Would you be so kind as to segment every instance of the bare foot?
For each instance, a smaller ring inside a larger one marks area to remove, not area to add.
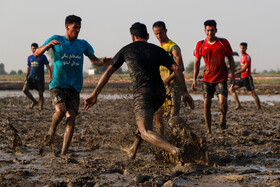
[[[31,109],[36,105],[38,104],[37,100],[36,102],[32,102],[30,106],[28,107]]]
[[[185,152],[181,149],[179,149],[179,153],[178,151],[175,155],[174,153],[174,160],[175,158],[174,162],[175,160],[176,165],[183,165],[184,164],[183,157],[183,152]]]
[[[127,153],[129,158],[131,159],[135,159],[136,155],[136,152],[132,150],[134,149],[127,147],[122,147],[121,145],[121,150]]]
[[[237,106],[233,109],[237,110],[242,109],[242,106],[240,105]]]
[[[50,146],[52,144],[53,140],[54,139],[50,136],[52,135],[46,135],[46,136],[42,138],[41,144],[40,144],[38,152],[40,156],[41,155],[42,155],[44,151],[45,146]]]
[[[212,130],[211,132],[211,125],[206,124],[207,132],[209,134],[211,134]]]
[[[221,130],[223,130],[227,128],[226,125],[226,119],[223,119],[223,117],[221,115],[220,122],[219,126]]]

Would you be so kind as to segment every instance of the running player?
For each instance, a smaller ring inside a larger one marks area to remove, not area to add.
[[[31,50],[33,54],[28,57],[28,59],[26,75],[24,86],[22,91],[24,92],[24,93],[32,102],[29,108],[33,108],[38,103],[29,90],[31,89],[35,89],[38,91],[39,97],[39,110],[43,109],[44,100],[43,93],[45,89],[44,69],[44,65],[46,66],[49,76],[49,80],[53,79],[52,78],[52,75],[48,60],[47,59],[45,55],[43,55],[36,57],[34,55],[35,52],[38,47],[38,43],[32,43],[31,46]]]
[[[161,77],[166,88],[167,96],[165,103],[162,106],[155,114],[155,119],[156,125],[158,132],[162,134],[164,133],[163,116],[163,115],[168,116],[170,119],[174,116],[178,116],[180,111],[180,107],[181,99],[182,92],[178,81],[175,78],[175,74],[164,66],[160,66],[160,71]],[[153,31],[156,37],[160,43],[160,47],[161,47],[166,51],[167,51],[170,56],[180,68],[184,71],[183,59],[182,58],[181,51],[178,45],[168,38],[167,33],[166,24],[162,21],[158,21],[153,24]]]
[[[261,110],[261,106],[259,98],[256,93],[254,87],[253,79],[251,75],[251,58],[247,53],[247,45],[249,45],[245,42],[242,42],[240,45],[241,58],[240,62],[241,66],[241,69],[240,70],[235,72],[234,75],[240,74],[241,72],[241,79],[237,81],[236,80],[236,84],[231,86],[229,89],[230,92],[236,102],[236,106],[235,108],[236,110],[242,108],[240,103],[238,97],[237,93],[235,91],[244,86],[245,86],[248,91],[250,94],[254,99],[258,110]]]
[[[133,84],[133,95],[135,119],[139,130],[134,143],[130,148],[123,148],[124,151],[128,153],[130,159],[135,157],[137,149],[142,141],[142,139],[173,154],[176,158],[180,158],[180,150],[176,147],[168,142],[163,136],[153,131],[153,118],[154,114],[163,103],[165,100],[166,91],[162,80],[160,76],[159,67],[162,65],[171,70],[174,71],[176,77],[180,83],[182,91],[184,104],[189,104],[191,108],[194,108],[194,103],[192,98],[188,93],[185,83],[184,77],[182,73],[182,69],[171,59],[166,51],[157,46],[147,42],[149,35],[144,24],[137,22],[131,26],[130,30],[133,42],[125,46],[117,53],[113,59],[113,63],[109,66],[99,81],[97,86],[89,97],[85,101],[84,109],[87,109],[97,102],[97,98],[102,89],[108,81],[112,74],[125,62],[127,64]]]
[[[227,100],[228,91],[227,86],[228,72],[227,67],[225,61],[225,57],[227,57],[229,61],[231,72],[234,72],[234,61],[232,56],[233,52],[229,43],[225,38],[216,38],[217,29],[215,20],[208,20],[204,22],[206,38],[204,40],[197,42],[194,52],[195,59],[194,68],[194,78],[192,86],[192,90],[196,90],[197,78],[199,73],[201,56],[204,58],[205,64],[204,74],[203,78],[204,98],[204,116],[208,133],[211,133],[211,106],[212,100],[217,87],[217,95],[220,106],[221,116],[219,125],[221,129],[226,129],[226,114],[228,109]],[[234,74],[231,78],[233,85],[235,80]]]
[[[47,138],[47,143],[51,143],[53,139],[57,126],[65,116],[66,118],[66,126],[61,154],[65,155],[69,146],[73,135],[76,117],[78,113],[80,98],[80,93],[83,83],[83,55],[86,55],[90,59],[91,63],[98,66],[107,65],[113,59],[109,58],[103,58],[100,60],[94,55],[94,51],[91,45],[85,40],[77,39],[81,28],[81,18],[74,15],[70,15],[66,17],[65,24],[66,32],[65,36],[54,35],[47,40],[43,45],[43,46],[37,49],[34,55],[39,56],[43,54],[47,50],[52,49],[54,57],[54,69],[53,78],[49,85],[49,88],[51,92],[52,101],[55,109],[55,112],[52,118],[52,122]]]

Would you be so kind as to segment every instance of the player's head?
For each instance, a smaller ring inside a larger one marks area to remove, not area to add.
[[[240,46],[243,46],[247,49],[248,44],[246,42],[242,42],[241,41]]]
[[[241,54],[245,54],[247,49],[248,44],[245,42],[241,42],[240,45],[240,50]]]
[[[161,27],[165,30],[166,30],[166,26],[164,22],[162,21],[158,21],[153,24],[153,28],[156,27]]]
[[[38,47],[38,44],[36,43],[32,43],[31,46],[31,51],[34,53]]]
[[[217,24],[215,20],[208,20],[204,22],[205,32],[206,35],[209,41],[209,39],[211,40],[216,38],[216,36],[215,36],[217,32]]]
[[[204,23],[205,30],[207,26],[210,26],[215,28],[216,30],[217,28],[217,24],[215,20],[206,20]]]
[[[153,26],[153,31],[156,37],[159,41],[160,42],[167,42],[168,38],[167,35],[167,31],[165,23],[162,21],[158,21],[154,23]]]
[[[148,40],[149,35],[147,31],[146,25],[139,22],[137,22],[133,24],[130,28],[130,32],[133,38],[134,35],[134,37],[143,39]]]
[[[65,22],[65,26],[68,37],[69,35],[70,40],[73,40],[77,38],[79,34],[81,27],[81,23],[82,19],[79,17],[75,15],[70,15],[66,17]]]

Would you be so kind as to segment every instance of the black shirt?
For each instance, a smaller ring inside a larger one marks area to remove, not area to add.
[[[175,63],[165,50],[153,44],[148,43],[144,41],[138,41],[129,44],[124,47],[114,56],[112,64],[113,67],[117,68],[121,67],[124,62],[127,64],[130,74],[132,80],[133,88],[133,92],[136,92],[139,88],[144,87],[150,87],[157,90],[165,91],[164,85],[160,75],[159,68],[162,65],[169,69]]]

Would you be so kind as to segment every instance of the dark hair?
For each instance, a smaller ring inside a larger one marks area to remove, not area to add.
[[[156,27],[161,27],[165,30],[166,30],[166,26],[164,22],[162,21],[158,21],[153,24],[153,28]]]
[[[145,38],[149,35],[148,34],[147,30],[146,25],[139,22],[134,23],[131,27],[130,30],[130,32],[131,34],[137,36],[135,37]]]
[[[214,26],[216,30],[217,26],[217,24],[215,20],[208,20],[204,22],[205,29],[206,27],[207,26]]]
[[[74,15],[70,15],[66,17],[65,21],[65,25],[68,24],[77,23],[81,23],[82,19],[79,17]]]
[[[247,49],[248,44],[245,42],[241,42],[240,45],[246,47]]]
[[[32,42],[31,47],[34,47],[38,48],[38,44],[37,43],[33,43]]]

